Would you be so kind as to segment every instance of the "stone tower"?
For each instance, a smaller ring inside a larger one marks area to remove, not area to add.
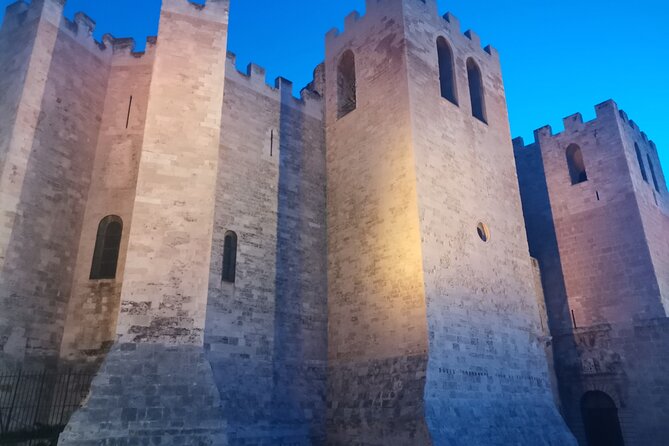
[[[549,126],[535,131],[535,142],[526,146],[521,138],[514,141],[518,170],[531,253],[540,261],[555,350],[556,366],[562,401],[568,423],[584,446],[589,435],[602,437],[593,411],[607,407],[593,407],[591,401],[609,402],[613,428],[604,428],[609,432],[617,430],[627,446],[659,446],[665,444],[668,435],[669,404],[666,399],[669,382],[665,367],[669,359],[669,239],[669,195],[655,145],[611,100],[596,106],[596,119],[586,123],[580,114],[564,118],[564,132],[554,134]],[[608,444],[617,444],[618,439],[610,439]]]
[[[366,16],[348,15],[343,33],[332,32],[326,37],[325,86],[326,111],[329,344],[328,405],[328,444],[458,445],[575,444],[553,402],[526,239],[498,55],[492,48],[482,49],[478,38],[472,31],[462,34],[453,15],[439,16],[435,0],[367,0]]]
[[[0,161],[0,310],[0,368],[17,364],[29,367],[56,363],[64,326],[77,248],[100,124],[99,113],[104,103],[108,73],[107,56],[90,37],[91,22],[84,15],[77,15],[74,22],[67,22],[62,15],[64,0],[37,0],[30,3],[16,2],[8,8],[0,35]]]
[[[225,425],[211,367],[205,357],[204,336],[217,179],[226,59],[228,0],[210,0],[203,6],[180,0],[163,0],[160,19],[160,44],[156,46],[148,95],[132,210],[115,343],[93,383],[87,404],[75,415],[60,439],[60,445],[96,444],[111,437],[119,441],[148,437],[165,444],[176,444],[183,439],[200,444],[226,444]]]

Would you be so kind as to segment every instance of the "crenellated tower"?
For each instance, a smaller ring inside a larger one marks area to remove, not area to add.
[[[62,16],[63,0],[37,0],[30,3],[19,1],[9,6],[0,33],[0,116],[0,241],[0,369],[19,364],[28,368],[56,364],[64,326],[79,238],[89,189],[109,71],[109,51],[105,51],[90,37],[92,21],[82,14],[77,14],[72,22]]]
[[[549,126],[535,132],[535,144],[512,143],[499,54],[472,31],[463,32],[453,14],[439,15],[436,0],[366,0],[366,15],[349,14],[343,31],[332,30],[325,38],[325,61],[315,68],[313,81],[298,94],[284,77],[268,85],[264,68],[255,64],[237,70],[235,55],[227,51],[229,0],[162,0],[158,37],[150,37],[140,53],[134,40],[106,35],[96,42],[94,20],[82,13],[63,18],[64,0],[21,0],[9,6],[0,34],[0,372],[23,377],[73,370],[93,380],[90,392],[61,435],[59,444],[77,446],[108,443],[195,444],[243,446],[383,445],[404,446],[453,445],[577,445],[568,425],[584,445],[595,421],[618,419],[604,437],[610,445],[659,446],[667,436],[666,366],[669,362],[669,194],[654,143],[611,101],[596,106],[597,118],[585,123],[579,113],[564,119],[565,131],[554,135]],[[0,401],[15,400],[27,408],[71,392],[70,380],[36,394],[2,383]],[[49,409],[29,416],[39,431],[51,422]],[[62,424],[78,406],[77,394],[70,400]]]
[[[204,348],[204,338],[222,114],[227,40],[228,0],[209,0],[204,6],[182,0],[163,0],[160,19],[160,41],[153,50],[153,65],[148,84],[136,85],[149,89],[143,104],[145,116],[141,138],[137,140],[138,158],[132,163],[133,138],[125,138],[127,146],[117,155],[129,163],[129,178],[136,168],[136,181],[131,207],[121,208],[132,221],[128,229],[115,341],[93,383],[87,404],[72,418],[59,444],[89,444],[111,438],[160,437],[167,444],[180,436],[169,430],[179,423],[188,433],[189,441],[207,444],[227,444],[227,439],[219,394]],[[147,424],[143,412],[152,409],[161,413]],[[184,420],[182,398],[188,399],[191,418]],[[100,420],[97,414],[101,408],[106,411],[105,420]],[[110,223],[122,228],[122,223],[115,219]]]
[[[664,398],[669,383],[664,369],[669,359],[668,281],[669,277],[669,197],[656,146],[612,100],[595,106],[596,118],[586,123],[580,113],[564,118],[564,132],[554,133],[549,125],[535,131],[535,143],[526,145],[521,138],[514,140],[518,170],[531,253],[540,261],[551,328],[554,338],[556,369],[565,416],[581,443],[605,439],[606,444],[662,445],[669,433],[663,420],[669,416],[669,407]]]
[[[498,53],[490,47],[483,49],[475,32],[462,33],[454,15],[439,16],[435,0],[368,0],[366,16],[348,15],[343,32],[331,31],[326,40],[325,84],[328,185],[329,411],[329,444],[386,444],[409,445],[446,444],[575,444],[552,399],[534,284],[532,263],[528,254]]]

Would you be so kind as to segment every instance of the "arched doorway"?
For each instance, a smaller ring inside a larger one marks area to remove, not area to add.
[[[604,392],[596,391],[586,392],[582,399],[581,406],[583,419],[588,446],[624,446],[624,443],[618,415],[618,409],[613,399]]]

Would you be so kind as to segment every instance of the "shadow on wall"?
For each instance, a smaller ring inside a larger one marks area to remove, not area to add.
[[[283,90],[280,117],[280,130],[276,266],[276,291],[273,382],[273,418],[276,423],[289,429],[297,442],[309,439],[310,444],[324,443],[325,429],[325,386],[327,353],[326,262],[325,229],[323,225],[325,202],[324,175],[323,130],[320,122],[287,104],[294,100],[289,89]]]
[[[560,257],[556,232],[546,178],[542,153],[538,145],[524,146],[522,139],[514,140],[518,177],[531,257],[537,259],[540,265],[542,285],[546,302],[550,330],[554,340],[553,344],[555,349],[559,345],[573,345],[574,333],[574,320],[568,304],[564,274]],[[568,402],[569,391],[564,387],[565,377],[560,375],[564,368],[556,362],[555,369],[558,380],[559,397],[562,403],[561,410]],[[554,354],[556,361],[561,362],[560,356],[556,350]]]

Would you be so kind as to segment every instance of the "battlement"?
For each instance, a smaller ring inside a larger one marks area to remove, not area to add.
[[[608,100],[595,106],[596,117],[589,121],[584,121],[581,113],[576,113],[563,119],[564,130],[555,134],[551,126],[547,125],[534,131],[534,142],[526,145],[523,138],[519,137],[514,139],[514,149],[519,150],[533,147],[542,140],[559,136],[564,134],[577,132],[581,130],[585,127],[604,119],[619,119],[631,127],[642,139],[648,143],[656,150],[656,146],[648,137],[645,133],[641,131],[635,123],[628,118],[626,113],[618,108],[618,105],[612,100]]]
[[[1,27],[1,31],[6,31],[12,29],[17,29],[27,25],[42,16],[45,5],[45,1],[48,1],[54,4],[57,8],[51,8],[48,15],[50,20],[59,19],[62,14],[62,9],[64,5],[64,0],[33,0],[29,2],[25,0],[19,0],[8,5],[5,9],[5,15]]]
[[[118,55],[129,56],[136,58],[140,58],[148,53],[153,53],[157,42],[157,36],[150,36],[146,38],[145,50],[141,51],[136,51],[137,44],[135,38],[117,38],[110,34],[105,34],[102,38],[104,48],[111,48],[112,52],[115,57]]]
[[[18,0],[13,3],[9,4],[5,9],[5,16],[4,20],[7,20],[9,18],[14,18],[26,13],[30,7],[30,3],[24,0]]]
[[[358,11],[354,11],[347,15],[344,22],[344,28],[342,32],[337,28],[332,28],[326,35],[326,45],[330,45],[334,43],[338,40],[353,32],[365,23],[366,18],[377,13],[386,14],[392,4],[404,6],[408,4],[413,4],[418,6],[426,14],[434,16],[438,16],[437,0],[366,0],[366,15],[361,15]],[[448,12],[441,17],[453,34],[462,34],[476,46],[480,47],[487,55],[491,56],[498,57],[498,53],[494,47],[490,45],[483,47],[479,36],[473,30],[461,31],[460,21],[450,12]]]
[[[638,125],[634,121],[629,118],[627,114],[624,110],[620,109],[619,112],[620,119],[626,124],[627,124],[634,133],[639,136],[642,140],[650,145],[652,149],[656,152],[657,150],[656,144],[651,140],[649,138],[645,132],[640,129]]]
[[[319,66],[314,71],[314,80],[307,86],[300,90],[300,94],[299,98],[294,96],[293,91],[293,82],[282,77],[277,77],[274,81],[273,85],[267,82],[266,73],[266,69],[254,63],[248,63],[246,70],[240,70],[237,66],[236,54],[229,52],[227,54],[227,66],[226,76],[237,82],[246,82],[250,88],[287,105],[291,106],[298,109],[319,119],[322,119],[322,101],[321,96],[316,89]]]
[[[129,56],[137,59],[154,50],[157,40],[156,36],[147,37],[144,51],[136,51],[137,45],[135,38],[115,37],[111,34],[104,34],[99,42],[95,39],[94,34],[96,27],[96,21],[85,13],[80,11],[75,13],[72,20],[63,15],[61,10],[60,29],[68,33],[87,49],[98,53],[100,57],[121,56]],[[201,15],[210,20],[214,17],[221,20],[227,21],[229,0],[211,0],[203,1],[181,0],[164,0],[163,9],[185,11]],[[66,5],[66,0],[34,0],[29,3],[25,0],[19,0],[7,6],[2,29],[6,26],[13,27],[20,27],[29,20],[31,12],[35,18],[42,14],[42,7],[46,1],[58,5],[61,9]],[[110,54],[105,53],[107,49],[111,49]]]
[[[229,0],[162,0],[162,11],[167,11],[190,16],[196,17],[201,20],[227,24],[229,12]]]

